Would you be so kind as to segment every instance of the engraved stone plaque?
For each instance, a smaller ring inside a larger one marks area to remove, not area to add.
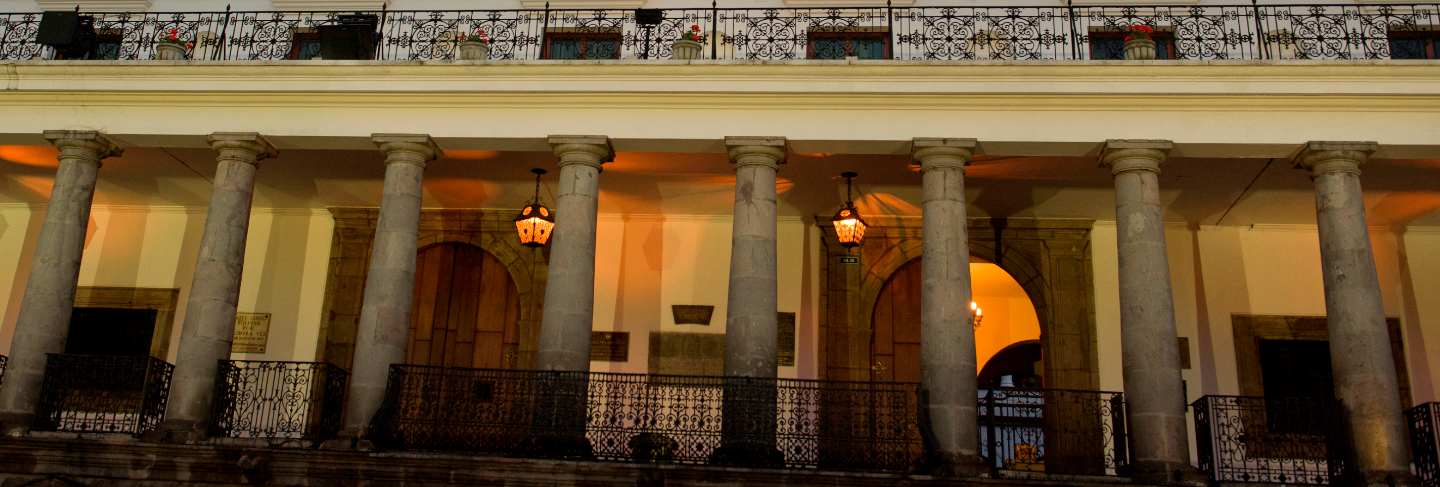
[[[679,325],[684,324],[692,324],[706,326],[710,324],[713,313],[714,306],[706,305],[672,305],[672,313],[675,324]]]
[[[649,338],[649,356],[648,369],[651,374],[719,376],[723,374],[725,339],[724,334],[688,333],[650,333]]]
[[[265,353],[268,340],[268,335],[271,313],[254,313],[238,312],[236,318],[231,349],[231,353]]]
[[[592,332],[591,347],[591,355],[590,360],[595,361],[618,362],[628,362],[628,351],[630,334],[626,332],[598,332]]]
[[[777,320],[777,366],[795,366],[795,334],[796,314],[793,312],[779,312]]]

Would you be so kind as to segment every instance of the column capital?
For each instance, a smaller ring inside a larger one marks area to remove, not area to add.
[[[1111,139],[1106,141],[1102,151],[1101,166],[1110,168],[1113,175],[1118,175],[1125,172],[1139,170],[1148,171],[1159,174],[1161,165],[1165,160],[1169,152],[1173,147],[1173,143],[1168,140],[1134,139]]]
[[[725,141],[730,161],[738,167],[749,165],[760,165],[778,169],[779,165],[785,163],[788,150],[788,140],[784,137],[762,136],[726,136]]]
[[[1310,170],[1313,177],[1331,173],[1347,173],[1359,175],[1360,171],[1359,167],[1367,161],[1370,154],[1378,148],[1378,143],[1371,141],[1309,141],[1294,160],[1294,166],[1299,169]]]
[[[597,168],[601,168],[604,163],[613,161],[614,151],[609,137],[598,135],[550,135],[548,140],[554,154],[560,160],[556,163],[562,167],[572,164],[581,164]]]
[[[97,163],[101,160],[106,158],[120,156],[124,151],[110,137],[97,131],[65,130],[47,130],[42,133],[44,138],[61,151],[61,157],[77,157],[90,160]]]
[[[434,141],[432,137],[426,134],[398,134],[378,133],[372,135],[372,140],[386,155],[386,165],[398,163],[415,165],[424,168],[428,162],[437,158],[441,153],[441,149]]]
[[[922,172],[935,169],[962,169],[967,166],[977,149],[978,143],[976,138],[912,138],[911,150],[912,160],[918,163]]]
[[[219,160],[231,160],[254,165],[260,160],[275,157],[278,153],[275,147],[263,136],[254,132],[215,132],[206,138],[213,149],[220,152]]]

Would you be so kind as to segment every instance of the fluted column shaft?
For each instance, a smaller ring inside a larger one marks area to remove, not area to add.
[[[725,376],[734,377],[773,378],[776,374],[777,330],[777,206],[776,177],[779,166],[785,159],[785,139],[776,137],[728,137],[726,142],[731,160],[735,164],[736,179],[726,319]]]
[[[556,199],[555,222],[550,244],[551,248],[537,358],[537,368],[542,370],[589,371],[595,278],[595,257],[599,180],[603,164],[614,157],[608,138],[603,136],[552,136],[549,140],[558,159],[559,170],[559,189]]]
[[[95,131],[46,131],[43,136],[59,149],[59,163],[45,217],[31,261],[31,268],[15,329],[3,385],[0,385],[0,427],[8,436],[23,434],[29,430],[39,398],[48,353],[63,353],[70,320],[95,186],[102,159],[120,155],[122,150],[107,137]]]
[[[1164,231],[1164,222],[1157,181],[1161,165],[1173,145],[1167,140],[1112,140],[1107,142],[1101,165],[1111,168],[1115,186],[1119,272],[1119,295],[1122,335],[1122,355],[1124,386],[1133,438],[1135,475],[1153,481],[1183,478],[1189,466],[1189,442],[1185,420],[1186,398],[1182,385],[1179,351]]]
[[[385,154],[386,169],[383,193],[369,264],[359,321],[345,417],[344,435],[353,438],[364,436],[368,425],[383,400],[389,367],[404,362],[410,321],[417,253],[418,230],[422,200],[422,177],[427,163],[438,156],[440,149],[428,135],[406,134],[378,134],[371,137]]]
[[[1297,161],[1299,166],[1311,172],[1316,191],[1317,217],[1334,388],[1349,429],[1358,468],[1366,477],[1367,485],[1387,485],[1386,478],[1393,477],[1405,485],[1410,481],[1408,441],[1399,398],[1396,372],[1365,215],[1359,168],[1376,148],[1374,142],[1310,142]]]
[[[921,165],[923,191],[923,248],[921,306],[921,339],[922,395],[934,446],[932,466],[942,474],[966,474],[979,464],[977,411],[977,369],[973,318],[968,307],[971,297],[964,172],[976,145],[973,139],[926,139],[913,140],[913,159]]]
[[[255,133],[217,133],[209,137],[210,144],[219,154],[211,198],[182,328],[180,345],[167,406],[164,429],[171,439],[178,441],[193,441],[204,437],[209,424],[219,360],[229,359],[243,267],[255,176],[260,160],[275,156],[276,150],[266,139]]]

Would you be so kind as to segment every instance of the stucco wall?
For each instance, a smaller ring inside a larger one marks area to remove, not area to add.
[[[270,334],[265,354],[234,354],[235,359],[310,360],[314,355],[332,227],[327,211],[266,209],[258,207],[252,215],[238,310],[271,314]],[[121,207],[97,206],[93,209],[79,275],[78,286],[102,286],[168,288],[180,290],[167,360],[174,360],[205,217],[203,209],[179,207]],[[0,326],[0,350],[8,350],[29,270],[29,259],[45,209],[10,206],[0,209],[0,270],[13,278],[0,280],[4,322]]]

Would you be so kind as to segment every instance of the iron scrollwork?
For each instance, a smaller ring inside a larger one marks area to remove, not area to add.
[[[225,361],[219,365],[212,435],[224,437],[323,440],[333,437],[339,429],[348,376],[345,370],[329,363],[265,361]]]
[[[125,356],[48,354],[41,389],[35,429],[43,431],[126,433],[138,436],[158,427],[165,412],[173,366],[159,359],[146,356]]]

